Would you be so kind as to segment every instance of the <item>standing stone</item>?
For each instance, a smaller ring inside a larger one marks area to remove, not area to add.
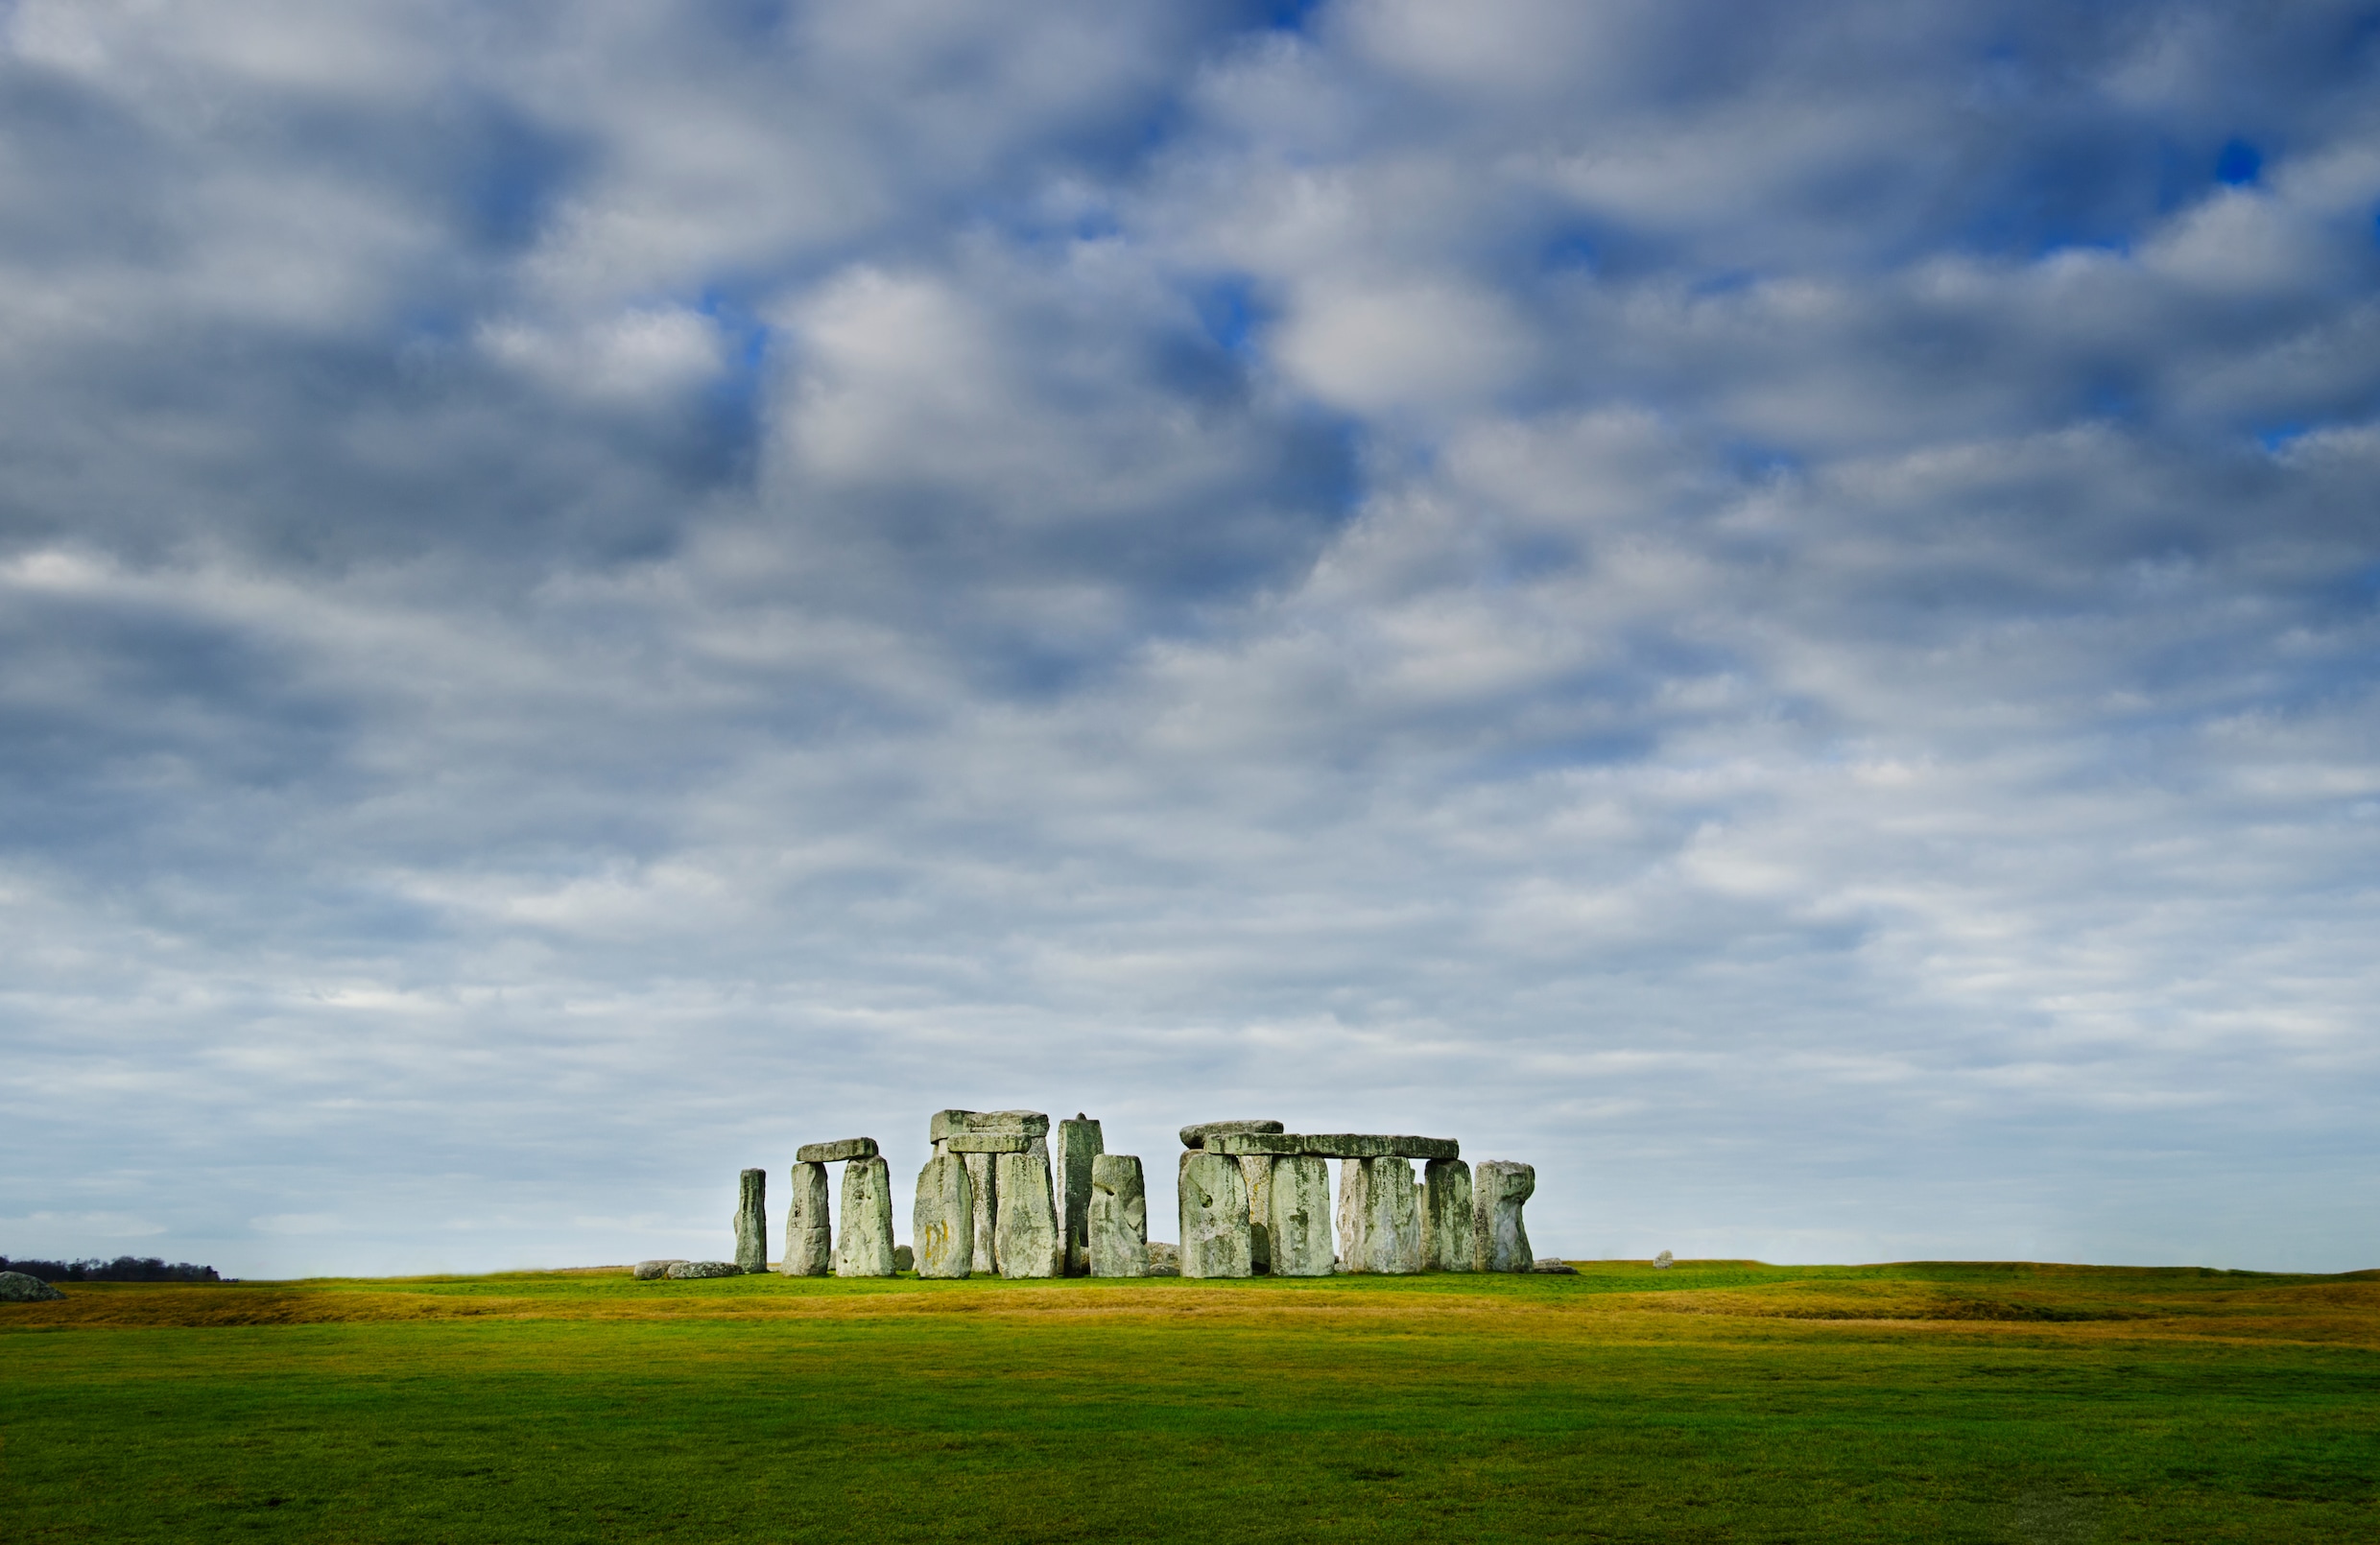
[[[896,1273],[889,1164],[880,1156],[853,1159],[845,1165],[841,1197],[842,1222],[835,1257],[835,1274],[845,1277],[887,1277]]]
[[[1472,1181],[1467,1163],[1459,1159],[1428,1159],[1424,1167],[1422,1218],[1422,1255],[1424,1270],[1469,1272],[1475,1269],[1475,1218]]]
[[[1063,1228],[1066,1275],[1082,1275],[1089,1273],[1087,1251],[1087,1217],[1093,1185],[1092,1173],[1096,1156],[1105,1152],[1100,1123],[1079,1113],[1076,1119],[1058,1123],[1058,1194]]]
[[[1273,1169],[1276,1159],[1270,1155],[1245,1155],[1238,1158],[1250,1196],[1251,1270],[1259,1275],[1271,1272],[1270,1218]]]
[[[1186,1151],[1180,1157],[1178,1178],[1181,1276],[1203,1278],[1248,1277],[1251,1275],[1250,1213],[1246,1180],[1236,1158],[1199,1151]]]
[[[761,1273],[768,1270],[767,1231],[765,1206],[765,1170],[754,1168],[741,1171],[739,1204],[734,1220],[736,1263],[747,1272]]]
[[[832,1264],[833,1239],[829,1207],[829,1188],[826,1166],[821,1163],[794,1164],[791,1175],[791,1195],[780,1274],[791,1276],[822,1276],[829,1273]]]
[[[1279,1276],[1326,1276],[1334,1271],[1334,1253],[1328,1160],[1314,1156],[1285,1156],[1273,1162],[1269,1175],[1270,1204],[1268,1216],[1272,1274]]]
[[[1101,1277],[1146,1277],[1150,1272],[1144,1172],[1138,1156],[1101,1153],[1091,1159],[1091,1195],[1086,1211],[1086,1254],[1090,1275]]]
[[[1532,1165],[1509,1161],[1485,1161],[1475,1171],[1475,1268],[1482,1272],[1527,1272],[1534,1259],[1522,1217],[1522,1206],[1535,1191],[1535,1173]]]
[[[913,1211],[913,1255],[916,1269],[920,1278],[964,1278],[972,1271],[974,1230],[972,1187],[965,1161],[962,1156],[944,1154],[929,1160],[918,1177]]]
[[[1359,1273],[1412,1274],[1421,1270],[1420,1209],[1409,1161],[1398,1157],[1342,1159],[1338,1220],[1341,1251],[1346,1272]]]
[[[995,1182],[997,1200],[994,1231],[999,1275],[1011,1279],[1055,1277],[1063,1272],[1062,1242],[1053,1199],[1050,1160],[1045,1139],[1035,1137],[1026,1152],[996,1154]]]
[[[997,1179],[996,1167],[999,1155],[990,1153],[968,1153],[962,1155],[971,1183],[974,1235],[973,1251],[974,1269],[994,1273],[998,1269],[996,1227]]]

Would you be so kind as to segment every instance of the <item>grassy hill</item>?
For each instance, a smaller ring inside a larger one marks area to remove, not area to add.
[[[1994,1264],[1780,1269],[1750,1262],[1594,1263],[1574,1276],[1012,1283],[748,1279],[638,1283],[618,1272],[211,1285],[83,1285],[61,1303],[0,1306],[0,1508],[12,1540],[1117,1540],[2333,1541],[2380,1538],[2380,1272],[2320,1276]]]

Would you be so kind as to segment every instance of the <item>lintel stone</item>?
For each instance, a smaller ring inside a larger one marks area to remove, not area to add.
[[[1205,1139],[1219,1135],[1260,1133],[1278,1133],[1285,1129],[1282,1122],[1267,1120],[1231,1120],[1196,1124],[1179,1129],[1179,1137],[1186,1150],[1199,1150],[1206,1146]]]
[[[1386,1158],[1428,1159],[1460,1157],[1460,1146],[1457,1140],[1404,1135],[1340,1133],[1330,1134],[1234,1133],[1210,1136],[1204,1143],[1205,1151],[1234,1155],[1303,1155],[1346,1159]]]
[[[869,1137],[860,1137],[828,1142],[802,1145],[797,1151],[797,1161],[803,1163],[827,1163],[878,1156],[879,1151],[876,1141]]]
[[[952,1153],[1014,1153],[1028,1152],[1038,1139],[1021,1133],[1008,1132],[960,1132],[940,1141],[943,1151]]]

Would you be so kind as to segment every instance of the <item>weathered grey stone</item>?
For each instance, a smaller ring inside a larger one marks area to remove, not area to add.
[[[998,1272],[996,1226],[997,1155],[989,1153],[971,1153],[963,1154],[972,1188],[975,1235],[973,1249],[973,1270],[989,1273]]]
[[[1047,1137],[1050,1120],[1045,1113],[1021,1110],[989,1112],[952,1109],[937,1112],[930,1121],[930,1140],[940,1142],[964,1132],[981,1133],[991,1132],[1025,1135],[1031,1137]]]
[[[1411,1274],[1421,1270],[1420,1220],[1417,1195],[1409,1162],[1398,1157],[1342,1160],[1337,1215],[1343,1270],[1352,1273]]]
[[[1150,1274],[1150,1248],[1147,1238],[1147,1217],[1144,1172],[1138,1156],[1102,1153],[1091,1158],[1091,1195],[1086,1211],[1086,1253],[1090,1275],[1101,1277],[1143,1277]]]
[[[960,1132],[936,1143],[937,1152],[955,1153],[994,1154],[1025,1152],[1042,1139],[1016,1132]]]
[[[1652,1264],[1655,1270],[1668,1270],[1675,1264],[1671,1251],[1665,1248],[1656,1255]]]
[[[1270,1231],[1271,1179],[1275,1158],[1270,1155],[1248,1155],[1238,1157],[1250,1197],[1251,1270],[1258,1274],[1268,1274],[1271,1270]]]
[[[1179,1137],[1185,1149],[1196,1150],[1204,1147],[1206,1138],[1218,1135],[1258,1133],[1278,1133],[1285,1129],[1283,1124],[1277,1121],[1258,1120],[1234,1120],[1196,1124],[1179,1129]]]
[[[895,1272],[892,1214],[889,1166],[881,1156],[854,1159],[845,1165],[841,1195],[841,1224],[835,1255],[835,1274],[845,1277],[884,1277]]]
[[[895,1246],[894,1256],[895,1272],[913,1272],[915,1259],[913,1247],[908,1245]]]
[[[797,1160],[803,1163],[828,1163],[878,1156],[879,1149],[875,1140],[867,1136],[827,1142],[803,1145],[797,1149]]]
[[[973,1269],[974,1213],[973,1188],[964,1157],[946,1154],[930,1159],[918,1176],[913,1210],[913,1243],[918,1275],[928,1278],[964,1278]]]
[[[637,1280],[655,1280],[663,1278],[670,1267],[683,1263],[683,1258],[655,1258],[639,1262],[632,1269],[632,1275]]]
[[[1421,1219],[1423,1269],[1463,1272],[1475,1270],[1475,1226],[1473,1187],[1468,1166],[1459,1157],[1428,1160],[1424,1167]]]
[[[1037,1137],[1026,1152],[1001,1154],[995,1158],[996,1213],[994,1229],[999,1274],[1012,1279],[1054,1277],[1063,1274],[1059,1226],[1053,1197],[1050,1161],[1045,1142]]]
[[[1171,1242],[1153,1241],[1148,1244],[1149,1257],[1148,1275],[1152,1277],[1178,1277],[1180,1273],[1178,1246]]]
[[[734,1219],[736,1263],[745,1271],[759,1273],[768,1270],[767,1227],[765,1206],[765,1170],[744,1169],[740,1174],[739,1203]]]
[[[1534,1193],[1535,1173],[1532,1165],[1510,1161],[1486,1161],[1477,1166],[1474,1176],[1475,1200],[1475,1269],[1485,1272],[1524,1272],[1531,1269],[1533,1258],[1522,1217],[1522,1206]]]
[[[1271,1160],[1269,1222],[1272,1274],[1282,1276],[1321,1276],[1331,1274],[1335,1267],[1329,1164],[1326,1159],[1306,1155],[1289,1155]]]
[[[1544,1274],[1579,1274],[1576,1269],[1557,1259],[1547,1258],[1535,1259],[1529,1270],[1532,1273]]]
[[[63,1299],[66,1295],[39,1278],[27,1273],[12,1272],[0,1272],[0,1302],[37,1302]]]
[[[1095,1157],[1104,1152],[1104,1139],[1100,1123],[1080,1113],[1075,1119],[1059,1121],[1054,1160],[1057,1200],[1063,1241],[1064,1275],[1089,1274],[1087,1217],[1092,1188],[1092,1170]]]
[[[779,1274],[790,1276],[824,1276],[832,1270],[833,1241],[829,1202],[830,1193],[826,1166],[819,1163],[796,1163],[791,1170],[791,1195]]]
[[[680,1261],[669,1265],[663,1273],[666,1278],[676,1280],[719,1278],[744,1274],[743,1268],[736,1263],[720,1261]]]
[[[1179,1160],[1178,1178],[1181,1274],[1187,1278],[1225,1278],[1251,1276],[1250,1224],[1247,1185],[1239,1164],[1231,1157],[1199,1150],[1184,1152]]]
[[[1461,1155],[1458,1140],[1403,1135],[1346,1133],[1314,1134],[1270,1133],[1217,1133],[1204,1140],[1205,1151],[1233,1154],[1305,1154],[1345,1159],[1397,1157],[1412,1159],[1451,1158]]]

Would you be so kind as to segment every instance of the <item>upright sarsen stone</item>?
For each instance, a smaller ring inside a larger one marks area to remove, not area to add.
[[[1149,1274],[1150,1254],[1147,1237],[1145,1177],[1138,1156],[1101,1153],[1093,1157],[1091,1167],[1092,1191],[1086,1213],[1086,1252],[1090,1274],[1099,1277],[1144,1277]]]
[[[1421,1220],[1421,1251],[1424,1270],[1469,1272],[1475,1270],[1475,1224],[1473,1187],[1469,1168],[1462,1159],[1432,1159],[1425,1162]]]
[[[1316,1156],[1287,1156],[1273,1161],[1269,1176],[1270,1200],[1268,1218],[1272,1274],[1278,1276],[1321,1276],[1333,1273],[1334,1248],[1329,1161]]]
[[[1522,1206],[1534,1193],[1535,1173],[1532,1165],[1509,1161],[1485,1161],[1475,1171],[1475,1268],[1482,1272],[1527,1272],[1534,1261],[1522,1216]]]
[[[1058,1123],[1057,1197],[1064,1241],[1065,1274],[1088,1274],[1087,1216],[1093,1186],[1092,1171],[1095,1158],[1105,1151],[1100,1123],[1079,1113],[1077,1118]]]
[[[972,1187],[964,1157],[944,1154],[930,1159],[918,1176],[913,1210],[913,1258],[916,1272],[922,1278],[964,1278],[972,1270],[974,1231]]]
[[[824,1276],[832,1268],[833,1241],[829,1206],[829,1186],[826,1166],[821,1163],[796,1163],[792,1168],[790,1200],[780,1274],[791,1276]]]
[[[1219,1278],[1251,1276],[1250,1222],[1246,1181],[1236,1158],[1198,1150],[1182,1153],[1178,1176],[1181,1274],[1185,1277]]]
[[[964,1159],[971,1184],[974,1235],[973,1260],[975,1269],[994,1273],[998,1269],[996,1231],[997,1165],[998,1153],[979,1152],[956,1155]]]
[[[1276,1159],[1270,1155],[1245,1155],[1238,1158],[1250,1198],[1251,1270],[1261,1274],[1271,1272],[1270,1219],[1273,1170]]]
[[[1004,1277],[1015,1279],[1052,1277],[1063,1274],[1062,1242],[1053,1199],[1050,1162],[1045,1140],[1036,1136],[1025,1152],[997,1154],[995,1174],[996,1208],[994,1232],[998,1272]]]
[[[758,1273],[768,1271],[767,1231],[765,1206],[765,1169],[744,1169],[740,1175],[739,1202],[734,1221],[736,1264],[746,1272]]]
[[[1338,1220],[1341,1250],[1346,1272],[1410,1275],[1421,1270],[1420,1212],[1410,1162],[1399,1157],[1342,1159]]]
[[[842,1220],[835,1259],[836,1275],[847,1277],[885,1277],[896,1274],[889,1164],[880,1156],[853,1159],[845,1165],[841,1197]]]

